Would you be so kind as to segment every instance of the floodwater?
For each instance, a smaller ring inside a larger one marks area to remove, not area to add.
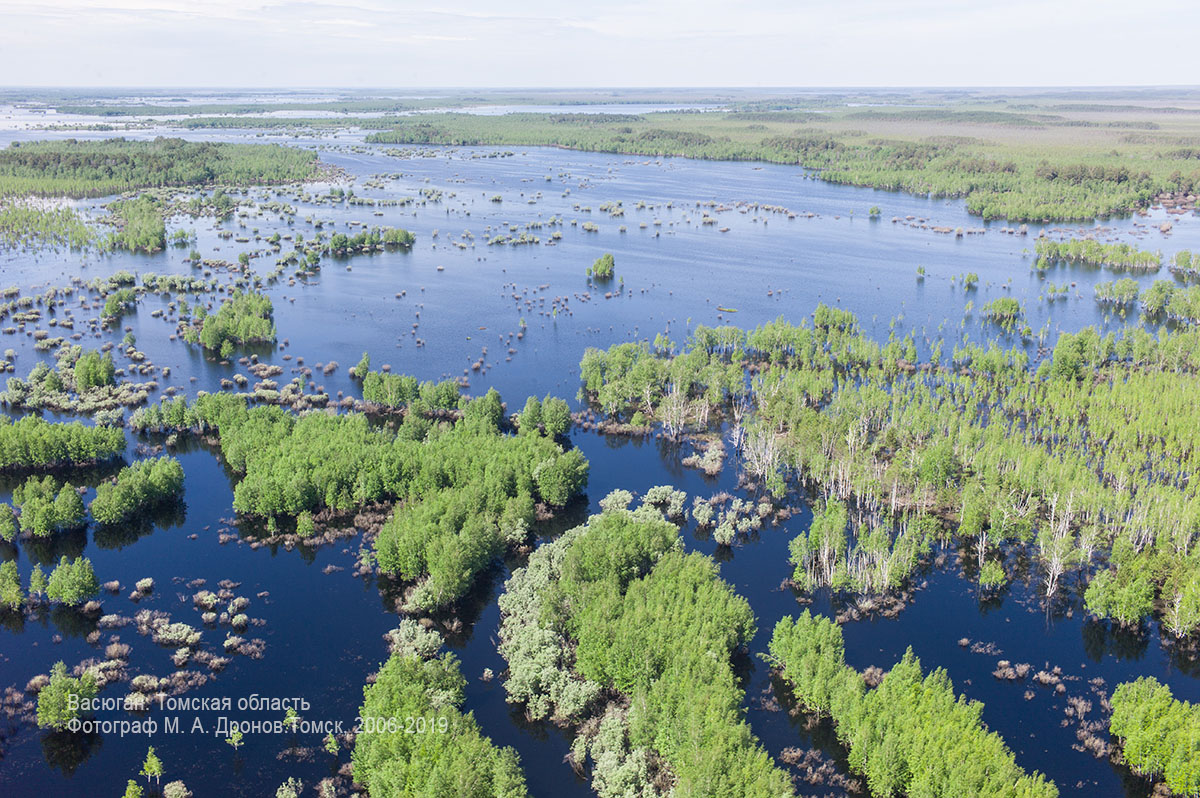
[[[1047,342],[1090,323],[1116,328],[1125,322],[1104,315],[1092,298],[1094,283],[1118,276],[1101,270],[1060,267],[1040,276],[1029,268],[1037,224],[1021,237],[967,215],[961,202],[826,184],[796,167],[629,157],[533,148],[394,148],[364,145],[359,134],[318,139],[271,136],[271,141],[320,149],[322,159],[353,176],[356,196],[415,202],[378,207],[304,202],[254,189],[243,199],[287,201],[298,209],[293,218],[252,210],[219,226],[248,242],[220,238],[212,219],[174,218],[167,227],[194,230],[203,256],[227,259],[268,248],[255,235],[314,233],[309,217],[330,232],[355,232],[348,222],[407,227],[418,236],[414,249],[326,260],[315,278],[270,286],[281,349],[259,348],[260,361],[280,364],[289,380],[300,356],[329,394],[359,395],[347,372],[365,350],[374,364],[427,379],[468,374],[473,395],[495,386],[515,411],[528,395],[557,394],[577,405],[578,363],[584,349],[667,334],[681,344],[697,324],[752,327],[781,316],[797,323],[822,302],[855,311],[866,330],[881,340],[913,330],[920,342],[940,336],[1020,344],[978,318],[982,303],[1007,294],[1022,301],[1032,330],[1047,329]],[[259,625],[244,635],[265,641],[261,659],[239,656],[187,698],[231,699],[237,719],[278,720],[283,714],[236,711],[239,697],[303,697],[306,720],[353,723],[365,681],[387,655],[383,635],[398,619],[374,582],[351,576],[360,541],[354,538],[311,551],[220,541],[232,524],[232,484],[219,459],[198,444],[178,454],[186,470],[185,507],[138,529],[69,535],[42,547],[0,545],[0,557],[16,558],[24,580],[35,562],[50,565],[62,554],[90,556],[101,581],[120,580],[123,593],[104,597],[104,612],[126,615],[148,608],[200,627],[187,582],[233,580]],[[1104,719],[1089,680],[1103,679],[1104,690],[1141,675],[1154,675],[1188,700],[1200,699],[1195,664],[1174,659],[1151,629],[1142,639],[1115,636],[1083,613],[1079,584],[1067,579],[1064,600],[1047,610],[1039,601],[1039,575],[1014,553],[1009,564],[1021,577],[998,599],[982,604],[950,548],[913,580],[912,602],[895,617],[857,620],[843,625],[849,664],[889,668],[911,645],[927,669],[945,666],[960,693],[985,703],[984,720],[1014,749],[1019,765],[1048,774],[1065,796],[1147,795],[1145,783],[1073,746],[1077,724],[1064,713],[1070,697],[1092,699],[1091,721]],[[180,733],[78,740],[25,726],[9,728],[0,746],[0,793],[13,796],[118,794],[153,744],[165,764],[165,780],[182,779],[197,794],[268,795],[290,775],[313,784],[349,760],[324,753],[318,735],[250,735],[236,753],[215,731],[217,711],[154,711],[148,718],[178,717]],[[821,593],[809,605],[779,584],[788,576],[787,543],[811,518],[806,510],[729,550],[685,527],[687,546],[719,557],[723,577],[751,602],[760,630],[742,667],[749,722],[772,754],[817,746],[837,759],[826,729],[811,730],[776,707],[762,654],[777,619],[806,608],[830,614],[843,608]],[[570,738],[552,727],[528,723],[504,699],[502,680],[482,681],[483,669],[505,669],[496,649],[497,601],[511,562],[496,567],[461,612],[464,628],[449,638],[469,681],[467,706],[494,741],[517,748],[534,796],[590,795],[590,788],[563,761]],[[0,631],[0,687],[23,685],[56,662],[99,658],[113,634],[133,647],[128,674],[170,675],[170,653],[129,628],[103,630],[96,646],[85,639],[95,626],[71,612],[21,622],[9,615]],[[616,487],[639,492],[667,482],[700,497],[737,489],[733,466],[715,479],[681,466],[679,449],[658,439],[613,439],[577,429],[571,437],[592,462],[587,504],[572,511],[580,519]],[[34,289],[126,271],[186,274],[188,246],[149,256],[11,252],[0,255],[0,284]],[[174,325],[151,315],[164,301],[149,295],[124,321],[151,362],[173,369],[160,386],[209,391],[245,368],[214,362],[170,335]],[[1101,234],[1160,250],[1200,249],[1200,223],[1155,211],[1147,218],[1104,221]],[[1062,671],[1066,692],[992,677],[999,658]],[[0,341],[18,351],[17,374],[50,357],[34,351],[32,337],[15,334]],[[617,280],[598,289],[584,272],[605,251],[615,254]],[[486,245],[490,237],[524,231],[541,243]],[[129,597],[136,580],[153,577],[155,592],[135,604]],[[254,138],[255,131],[181,134],[208,140]],[[1047,283],[1070,285],[1065,299],[1044,300]],[[220,654],[220,631],[205,630],[204,646]],[[983,231],[957,236],[921,228],[939,226]],[[801,793],[823,795],[835,788],[797,783]],[[274,254],[251,261],[260,274],[272,269]],[[957,277],[976,272],[980,284],[967,292]],[[442,191],[441,200],[421,203],[422,188]],[[0,141],[49,135],[8,131]],[[1168,236],[1156,228],[1169,217],[1175,226]],[[113,686],[101,696],[123,696],[125,686]],[[9,499],[12,482],[0,485],[0,499]],[[623,216],[599,209],[620,202]],[[314,367],[339,362],[328,376]],[[129,460],[140,442],[130,433]]]

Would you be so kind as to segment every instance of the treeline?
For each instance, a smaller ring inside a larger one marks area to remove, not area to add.
[[[69,423],[52,423],[35,416],[24,416],[15,422],[4,414],[0,419],[0,470],[43,469],[94,464],[120,455],[126,449],[123,429],[111,427],[88,427],[77,421]]]
[[[159,137],[151,141],[136,141],[120,138],[97,141],[69,139],[55,141],[15,142],[0,152],[0,195],[23,195],[89,197],[108,195],[142,188],[201,186],[219,183],[238,186],[305,181],[315,175],[318,159],[315,153],[277,145],[189,142],[182,139]]]
[[[516,113],[492,119],[458,112],[390,120],[394,128],[368,135],[369,142],[404,144],[555,146],[583,150],[654,156],[678,156],[719,160],[755,160],[812,167],[828,181],[915,193],[965,198],[969,212],[991,219],[1006,218],[1016,221],[1086,219],[1148,207],[1161,192],[1190,193],[1200,186],[1200,168],[1177,154],[1164,153],[1152,146],[1121,142],[1123,153],[1107,150],[1063,146],[1034,132],[1030,141],[985,141],[996,124],[1022,124],[1020,115],[1000,113],[984,116],[958,113],[913,121],[910,116],[881,113],[855,116],[852,111],[808,117],[808,127],[798,129],[790,114],[758,114],[753,121],[728,113],[657,113],[594,121],[586,115]],[[978,125],[980,137],[938,135],[945,125]],[[1130,150],[1138,151],[1138,169],[1130,168]],[[920,139],[905,140],[915,123]],[[1066,121],[1050,120],[1038,127],[1051,128]],[[906,123],[901,130],[891,125],[897,121]]]
[[[1068,262],[1106,267],[1116,271],[1131,271],[1140,272],[1157,271],[1161,266],[1161,253],[1140,250],[1130,244],[1120,243],[1103,243],[1090,239],[1070,239],[1058,241],[1047,238],[1039,238],[1035,245],[1035,251],[1042,269],[1048,262],[1059,260]]]
[[[1200,708],[1188,702],[1174,699],[1171,690],[1151,677],[1142,677],[1133,682],[1118,685],[1112,696],[1111,734],[1120,740],[1123,758],[1135,772],[1154,779],[1162,778],[1172,794],[1190,796],[1200,793]]]
[[[833,719],[838,740],[847,747],[849,769],[864,776],[872,796],[906,795],[951,798],[959,796],[988,796],[992,798],[1051,798],[1059,794],[1054,784],[1039,774],[1028,775],[1016,764],[1013,754],[998,735],[987,730],[981,721],[982,705],[956,696],[950,679],[942,668],[923,676],[920,662],[911,649],[885,674],[877,687],[868,688],[861,674],[845,664],[842,631],[830,620],[805,611],[796,621],[787,616],[776,625],[770,645],[770,657],[805,708]]]
[[[442,642],[437,635],[406,619],[392,639],[400,644],[366,688],[359,716],[363,724],[355,738],[353,753],[354,780],[372,795],[400,798],[423,798],[427,796],[476,796],[480,798],[525,798],[527,790],[516,752],[508,747],[498,747],[481,732],[472,714],[462,712],[466,683],[454,654],[435,655]]]
[[[649,502],[633,512],[625,508],[630,496],[606,498],[604,512],[535,551],[526,567],[513,572],[500,599],[502,617],[500,650],[510,665],[505,686],[511,703],[523,704],[532,718],[548,718],[576,728],[571,757],[578,767],[591,759],[593,786],[602,797],[628,795],[791,796],[789,777],[774,766],[742,716],[743,693],[730,658],[754,636],[755,624],[748,603],[719,578],[714,561],[699,553],[685,554],[678,530]],[[655,489],[654,500],[669,506],[673,491]]]
[[[941,339],[923,342],[929,359],[916,362],[916,340],[893,337],[881,346],[862,335],[852,314],[820,307],[811,326],[776,321],[748,332],[734,328],[697,328],[685,348],[666,339],[586,351],[579,367],[586,398],[613,417],[658,423],[670,434],[708,431],[717,418],[729,423],[744,481],[779,494],[794,486],[813,491],[820,501],[853,509],[794,544],[797,583],[856,592],[884,592],[901,582],[932,540],[954,536],[974,548],[976,572],[991,587],[1007,581],[1006,554],[1014,546],[1032,552],[1046,597],[1056,597],[1067,578],[1088,585],[1088,608],[1114,622],[1135,627],[1154,614],[1172,637],[1190,636],[1200,625],[1200,521],[1200,485],[1187,477],[1200,467],[1200,410],[1190,398],[1200,387],[1200,333],[1190,330],[1152,334],[1139,326],[1102,336],[1093,328],[1061,334],[1050,355],[1032,368],[1024,349],[964,344],[944,353]]]

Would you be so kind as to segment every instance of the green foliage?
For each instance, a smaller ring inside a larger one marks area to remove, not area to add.
[[[0,243],[9,247],[65,246],[73,250],[84,249],[94,242],[94,234],[82,217],[71,207],[57,207],[47,208],[33,202],[17,201],[0,201]]]
[[[353,376],[360,381],[364,380],[370,369],[370,358],[369,353],[364,351],[362,357],[355,367],[353,367]]]
[[[187,331],[186,336],[190,342],[198,342],[207,349],[219,352],[224,357],[228,356],[235,346],[253,343],[275,342],[276,330],[272,320],[273,308],[270,298],[263,294],[237,291],[226,301],[222,303],[216,314],[204,316],[198,333],[194,327]]]
[[[147,779],[148,784],[152,778],[157,784],[163,773],[163,765],[160,758],[156,755],[154,747],[150,746],[139,774]]]
[[[50,575],[46,592],[49,599],[71,606],[81,604],[95,596],[99,591],[99,583],[94,573],[90,560],[81,556],[70,562],[64,555]]]
[[[999,297],[984,304],[981,309],[982,316],[1008,330],[1012,329],[1024,318],[1024,312],[1019,302],[1014,297]]]
[[[461,402],[461,387],[456,380],[446,380],[436,383],[429,381],[419,383],[415,377],[366,370],[360,372],[356,367],[356,374],[363,382],[363,397],[367,401],[399,409],[415,404],[422,412],[458,409]]]
[[[596,260],[588,269],[587,273],[589,277],[593,277],[601,281],[611,280],[615,272],[614,256],[610,253],[605,253]]]
[[[1091,326],[1059,336],[1051,356],[1032,371],[1022,346],[960,344],[949,357],[903,369],[905,343],[893,338],[883,348],[865,338],[851,313],[819,305],[809,326],[777,321],[748,332],[734,328],[697,328],[685,349],[627,344],[586,352],[579,366],[585,397],[610,414],[643,413],[684,426],[704,403],[727,418],[742,412],[741,466],[747,478],[769,484],[783,473],[795,474],[827,495],[852,497],[863,510],[853,528],[832,536],[803,534],[791,544],[796,584],[857,592],[881,592],[897,585],[946,529],[935,518],[959,519],[958,535],[974,539],[979,567],[984,568],[994,545],[1013,538],[1029,543],[1038,529],[1036,553],[1047,594],[1053,594],[1066,573],[1086,583],[1096,555],[1126,545],[1134,555],[1111,559],[1114,575],[1102,576],[1093,596],[1093,611],[1131,623],[1157,610],[1176,637],[1200,628],[1200,591],[1187,588],[1200,572],[1200,484],[1186,476],[1200,469],[1200,407],[1191,398],[1200,387],[1200,332],[1187,328],[1151,333],[1139,326],[1103,335]]]
[[[59,661],[52,667],[49,683],[39,691],[37,705],[37,722],[39,727],[60,730],[67,728],[68,724],[82,715],[78,707],[95,698],[98,692],[97,684],[91,673],[86,671],[77,679],[68,674],[64,663]]]
[[[20,523],[22,531],[37,537],[46,537],[58,531],[77,528],[86,524],[86,511],[78,492],[70,483],[60,484],[51,475],[43,478],[32,477],[13,491],[13,502],[20,510]]]
[[[105,481],[98,486],[90,508],[93,517],[99,524],[116,524],[127,520],[161,503],[178,499],[182,492],[184,477],[183,469],[178,460],[166,456],[140,461],[131,466],[121,469],[114,482]]]
[[[1085,593],[1085,605],[1089,611],[1099,616],[1112,619],[1125,626],[1138,626],[1146,615],[1153,609],[1155,587],[1152,577],[1143,560],[1135,559],[1116,570],[1102,570],[1092,578]]]
[[[0,503],[0,539],[11,543],[15,538],[18,531],[18,523],[12,506],[6,503]]]
[[[1154,778],[1162,778],[1173,795],[1193,795],[1200,791],[1200,708],[1188,702],[1175,700],[1169,688],[1151,677],[1142,677],[1133,682],[1118,685],[1111,700],[1113,710],[1110,725],[1112,735],[1120,739],[1125,760],[1135,772]]]
[[[87,465],[109,459],[124,451],[125,439],[122,429],[110,427],[86,427],[81,422],[61,423],[48,422],[36,416],[25,416],[14,422],[7,416],[0,416],[0,469],[40,469],[70,466]]]
[[[116,248],[136,252],[154,253],[166,247],[166,229],[162,211],[157,201],[150,196],[141,196],[134,199],[113,202],[109,206],[119,230],[111,236],[110,245]]]
[[[76,391],[82,393],[97,387],[110,386],[115,384],[115,366],[110,353],[106,353],[102,355],[97,351],[91,350],[83,353],[75,363],[73,372]]]
[[[181,401],[166,401],[138,412],[130,422],[136,429],[217,431],[225,463],[239,478],[234,491],[234,506],[239,512],[263,516],[296,515],[328,508],[342,513],[371,503],[400,500],[404,502],[375,539],[375,555],[382,571],[407,580],[423,580],[412,599],[415,606],[430,608],[453,603],[470,588],[476,575],[490,564],[506,544],[523,541],[534,518],[535,502],[565,503],[586,486],[587,464],[577,449],[565,452],[553,438],[539,434],[510,436],[500,433],[502,414],[499,394],[492,393],[468,403],[459,422],[432,424],[410,411],[398,431],[372,425],[363,414],[293,416],[274,406],[248,407],[242,397],[204,394],[191,405]]]
[[[1096,301],[1101,303],[1115,305],[1119,307],[1130,307],[1136,303],[1139,295],[1139,284],[1134,278],[1122,278],[1118,280],[1097,283],[1094,290]]]
[[[358,252],[367,252],[381,248],[392,247],[410,248],[415,242],[415,235],[405,229],[386,227],[375,227],[369,229],[365,229],[353,235],[334,233],[321,247],[322,252],[335,255],[346,255]]]
[[[675,793],[726,796],[775,796],[792,794],[786,775],[775,768],[741,716],[742,693],[729,660],[734,650],[748,643],[754,633],[754,620],[747,603],[718,577],[716,565],[702,554],[683,554],[678,530],[651,507],[631,511],[609,503],[610,509],[537,551],[526,568],[515,572],[502,599],[501,650],[510,663],[509,700],[527,702],[534,717],[553,716],[578,722],[604,689],[621,692],[629,702],[628,712],[606,713],[599,738],[595,730],[581,735],[595,762],[593,782],[601,795],[618,795],[617,783],[635,790],[649,789],[652,750],[663,758],[674,776]]]
[[[942,668],[923,677],[920,664],[910,648],[876,688],[868,689],[859,674],[844,664],[844,645],[841,631],[832,621],[805,611],[796,621],[787,616],[777,624],[770,645],[771,658],[806,707],[832,717],[839,740],[849,749],[849,768],[865,776],[871,795],[915,795],[950,798],[967,795],[1025,798],[1058,796],[1057,788],[1040,774],[1027,775],[1016,763],[1012,753],[997,734],[988,731],[981,721],[982,705],[955,696],[952,683]]]
[[[542,399],[542,424],[544,432],[548,437],[555,438],[565,435],[570,430],[572,422],[568,405],[565,400],[555,397],[548,396]]]
[[[195,142],[160,137],[150,141],[136,141],[117,138],[97,141],[65,140],[16,143],[0,152],[0,194],[31,194],[43,196],[102,196],[142,188],[172,186],[200,186],[215,183],[246,185],[304,181],[315,174],[318,156],[312,151],[273,145]]]
[[[137,294],[132,288],[121,288],[113,291],[107,295],[101,313],[102,320],[111,321],[119,318],[134,307],[137,301]]]
[[[1125,243],[1104,244],[1091,239],[1069,239],[1062,241],[1055,241],[1048,238],[1039,238],[1034,248],[1040,262],[1060,260],[1068,262],[1104,266],[1116,271],[1157,271],[1161,265],[1161,253],[1144,251]]]
[[[572,498],[582,492],[587,485],[588,475],[588,464],[582,453],[577,449],[572,449],[563,454],[546,459],[537,464],[532,473],[539,494],[550,504],[560,506],[565,505]]]
[[[25,600],[16,561],[10,560],[0,564],[0,606],[12,609],[19,609]]]
[[[365,689],[360,716],[372,724],[359,733],[354,743],[353,762],[355,781],[365,786],[371,795],[422,798],[454,795],[463,798],[523,798],[528,795],[516,752],[509,748],[499,748],[481,733],[472,715],[461,713],[465,683],[456,660],[450,653],[427,661],[414,654],[395,654],[382,666],[373,683]],[[407,730],[407,724],[420,718],[421,733]]]

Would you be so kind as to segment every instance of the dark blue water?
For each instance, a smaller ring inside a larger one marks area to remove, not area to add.
[[[290,224],[271,214],[224,222],[178,218],[169,226],[195,230],[202,254],[234,261],[240,252],[265,250],[252,231],[314,234],[305,217],[327,220],[324,230],[351,232],[349,221],[407,227],[418,235],[414,249],[327,260],[313,279],[270,286],[281,348],[259,350],[261,360],[292,370],[337,361],[337,370],[311,379],[332,394],[358,395],[346,372],[365,350],[380,365],[427,379],[469,373],[472,394],[495,386],[515,410],[529,394],[575,397],[582,350],[667,333],[681,343],[697,324],[753,326],[780,316],[799,322],[821,301],[853,310],[880,340],[896,332],[981,340],[1000,334],[964,309],[1010,293],[1024,303],[1030,327],[1056,333],[1090,324],[1120,326],[1096,309],[1091,286],[1114,275],[1096,270],[1061,268],[1041,277],[1029,269],[1033,238],[1008,235],[967,215],[961,203],[821,183],[795,167],[648,159],[537,149],[486,159],[490,149],[422,149],[419,157],[396,157],[346,134],[322,140],[271,138],[321,149],[322,158],[354,175],[356,195],[383,198],[417,197],[411,205],[377,208],[299,202],[288,191],[254,190],[247,198],[286,201],[298,208]],[[398,618],[373,582],[350,575],[361,541],[353,537],[313,551],[218,542],[232,515],[230,480],[215,455],[197,447],[181,456],[187,475],[185,507],[143,530],[117,535],[76,534],[46,548],[0,546],[26,578],[33,562],[85,553],[102,581],[121,580],[124,593],[104,599],[104,612],[128,615],[147,607],[199,626],[187,581],[233,579],[262,625],[243,635],[264,640],[263,659],[239,658],[188,697],[302,696],[312,705],[305,718],[353,723],[365,679],[387,655],[383,635]],[[911,603],[896,617],[858,620],[844,625],[849,664],[889,668],[911,645],[927,669],[945,666],[960,692],[985,703],[984,718],[1012,747],[1021,766],[1046,772],[1066,795],[1118,795],[1127,790],[1125,773],[1072,748],[1075,724],[1062,725],[1067,697],[1092,698],[1091,721],[1103,718],[1087,680],[1102,677],[1106,687],[1148,673],[1169,684],[1179,698],[1200,699],[1195,671],[1173,661],[1152,630],[1142,641],[1113,638],[1085,617],[1073,583],[1067,601],[1047,614],[1039,601],[1037,575],[983,606],[950,551],[916,578]],[[317,738],[252,735],[238,753],[217,737],[203,712],[207,733],[123,740],[114,736],[70,745],[25,724],[0,746],[0,794],[116,795],[153,743],[166,766],[166,780],[182,779],[198,794],[266,795],[293,774],[313,785],[349,759],[325,755]],[[469,682],[467,706],[496,742],[517,747],[535,796],[591,794],[563,761],[570,739],[554,728],[527,724],[505,701],[501,680],[481,681],[485,667],[499,674],[497,596],[514,561],[497,567],[462,612],[464,627],[449,635]],[[771,682],[762,654],[776,620],[806,607],[781,582],[788,576],[787,541],[811,519],[802,511],[730,551],[685,528],[688,547],[719,556],[723,576],[751,601],[760,625],[744,670],[749,721],[772,754],[815,743],[800,722],[760,701]],[[20,687],[60,658],[70,665],[101,654],[112,634],[133,647],[128,674],[171,674],[170,653],[129,628],[103,631],[97,647],[86,642],[90,624],[69,612],[0,629],[0,684]],[[658,439],[617,440],[578,430],[572,437],[592,463],[588,510],[612,489],[644,490],[668,482],[696,496],[736,490],[733,468],[715,480],[680,465],[678,449]],[[44,287],[121,271],[191,274],[186,247],[150,256],[7,252],[0,257],[0,285]],[[124,321],[151,362],[173,369],[159,384],[192,394],[246,369],[216,362],[169,336],[174,324],[150,315],[165,302],[149,296]],[[1192,217],[1176,217],[1170,236],[1117,219],[1104,234],[1165,251],[1200,248],[1200,227]],[[1067,692],[991,677],[998,659],[1063,670]],[[496,230],[541,221],[539,245],[485,245]],[[614,252],[619,280],[600,290],[588,285],[585,269],[603,252]],[[0,348],[15,348],[20,376],[40,358],[30,336],[0,336]],[[987,229],[960,239],[889,220],[911,215],[941,226]],[[127,598],[135,580],[154,577],[155,593],[136,605]],[[1075,284],[1067,298],[1051,303],[1041,299],[1046,282]],[[967,293],[951,277],[977,272],[980,287]],[[739,202],[786,206],[796,217],[746,207]],[[422,187],[442,190],[441,202],[419,204]],[[205,648],[219,651],[223,631],[205,631]],[[828,596],[816,595],[813,611],[838,612]],[[599,205],[622,201],[625,216],[612,219]],[[243,137],[226,131],[185,135],[212,140]],[[218,238],[219,228],[252,238],[247,244]],[[272,269],[274,254],[251,261],[260,274]],[[124,334],[120,330],[80,342],[93,347]],[[78,322],[99,312],[79,309],[77,297],[68,302]],[[880,221],[866,218],[873,204],[883,209]],[[992,653],[973,653],[962,637]],[[701,224],[706,209],[718,223]],[[484,371],[469,369],[482,355]]]

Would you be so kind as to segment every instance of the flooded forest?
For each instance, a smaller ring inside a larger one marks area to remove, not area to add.
[[[2,89],[0,103],[0,794],[8,796],[490,796],[550,798],[1194,796],[1200,794],[1200,297],[1200,92],[1089,92],[638,90],[619,92],[97,92]]]

